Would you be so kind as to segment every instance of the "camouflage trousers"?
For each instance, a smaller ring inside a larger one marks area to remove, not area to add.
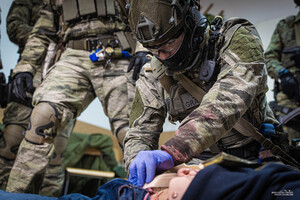
[[[58,110],[58,115],[59,127],[56,132],[51,133],[53,138],[63,133],[58,130],[62,127],[66,126],[70,120],[75,118],[80,115],[97,96],[102,104],[104,113],[108,116],[111,128],[115,135],[117,131],[123,128],[128,128],[129,112],[130,106],[134,96],[134,86],[130,80],[131,75],[126,73],[127,67],[129,63],[129,59],[120,59],[112,60],[110,65],[106,67],[106,62],[100,62],[94,63],[89,60],[89,52],[79,50],[75,50],[67,48],[61,58],[54,66],[49,69],[45,79],[40,86],[34,93],[33,104],[36,105],[40,102],[48,102]],[[19,149],[15,163],[11,171],[7,187],[7,191],[12,192],[25,192],[38,175],[44,172],[53,153],[53,144],[45,143],[42,145],[36,145],[27,141],[23,141]]]
[[[63,185],[64,181],[64,172],[63,163],[61,162],[60,164],[50,165],[46,168],[46,172],[43,181],[40,185],[39,191],[34,192],[47,196],[57,196],[61,195]],[[30,114],[31,114],[32,108],[15,102],[10,102],[5,110],[4,117],[3,121],[4,125],[8,126],[12,124],[20,126],[24,131],[28,127]],[[5,143],[4,138],[0,138],[0,189],[5,190],[7,183],[9,175],[15,160],[7,157],[3,152],[2,144]],[[17,146],[13,148],[17,151],[17,149],[20,144],[23,137],[24,137],[22,132],[4,132],[7,134],[12,134],[12,137],[16,139],[18,144]],[[66,129],[64,129],[66,135],[70,134],[72,130],[74,125],[74,120],[68,124]],[[21,134],[22,136],[21,140],[18,140],[20,137]]]

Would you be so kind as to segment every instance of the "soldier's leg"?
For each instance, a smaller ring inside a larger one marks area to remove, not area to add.
[[[90,52],[82,51],[78,50],[66,49],[59,61],[48,71],[46,76],[41,85],[35,91],[32,104],[37,105],[34,109],[41,104],[48,104],[45,102],[50,102],[54,105],[58,112],[59,127],[64,128],[67,124],[69,119],[74,119],[74,113],[80,114],[89,104],[95,97],[89,78],[87,76],[86,71],[91,70],[91,62],[89,58]],[[53,142],[47,141],[39,145],[31,140],[34,137],[27,138],[28,135],[34,136],[38,139],[40,135],[36,134],[31,125],[31,129],[26,133],[25,140],[20,147],[16,161],[11,173],[10,176],[7,188],[11,191],[19,191],[26,190],[33,176],[40,172],[44,174],[50,158],[54,150]],[[46,125],[54,125],[51,127],[41,125],[45,128],[42,135],[46,138],[53,139],[55,135],[55,129],[57,128],[54,122],[50,123]],[[22,157],[28,156],[32,158],[37,157],[39,159],[33,159],[22,162]],[[39,124],[43,123],[42,116],[36,117],[30,116],[39,122]],[[24,177],[24,181],[18,183],[17,181],[20,177]],[[56,117],[50,118],[49,113],[47,119],[51,120]],[[22,146],[24,146],[24,150],[20,150]],[[51,107],[47,106],[49,112]],[[33,134],[26,134],[30,132],[31,130]],[[40,112],[39,115],[46,112]],[[31,115],[35,115],[34,111]],[[42,121],[38,121],[39,118]]]
[[[3,120],[5,127],[3,130],[3,134],[0,138],[0,189],[5,190],[9,175],[11,169],[14,163],[20,143],[24,137],[23,133],[24,133],[28,125],[29,121],[30,114],[32,110],[31,108],[15,102],[10,102],[5,110],[4,114],[4,118]]]
[[[130,74],[129,76],[126,71],[129,61],[127,60],[116,60],[112,61],[111,68],[106,70],[110,70],[110,76],[103,77],[101,81],[95,82],[94,80],[93,84],[95,91],[103,106],[104,112],[109,118],[112,130],[115,136],[117,137],[120,147],[123,148],[123,141],[129,125],[129,112],[131,105],[130,98],[132,101],[134,92],[134,87],[133,83],[129,81]]]
[[[22,193],[27,192],[32,182],[37,176],[39,174],[43,172],[48,164],[51,157],[54,151],[53,139],[55,136],[56,130],[59,125],[58,116],[60,111],[55,107],[46,102],[42,102],[35,106],[31,115],[30,120],[30,125],[20,146],[16,160],[10,174],[6,190],[10,192],[17,192]]]
[[[49,164],[46,168],[46,170],[44,178],[39,194],[45,196],[52,196],[57,197],[62,195],[62,191],[65,178],[65,170],[63,164],[64,160],[63,153],[67,145],[67,142],[70,135],[73,129],[76,120],[72,119],[70,121],[65,128],[61,129],[58,130],[58,133],[54,140],[54,142],[55,150],[53,155],[50,160]]]

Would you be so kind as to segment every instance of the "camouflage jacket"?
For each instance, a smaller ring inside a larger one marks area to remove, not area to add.
[[[24,50],[21,56],[22,58],[15,68],[13,72],[15,74],[21,72],[29,72],[34,75],[36,71],[40,68],[43,62],[46,55],[48,46],[51,41],[57,43],[61,42],[65,43],[70,40],[77,39],[81,39],[98,35],[110,35],[116,32],[125,30],[127,26],[123,21],[121,14],[121,12],[116,12],[120,14],[113,19],[111,18],[91,18],[83,20],[70,24],[63,23],[61,19],[63,19],[62,2],[64,0],[44,0],[45,4],[40,12],[40,16],[38,20],[34,26]],[[119,8],[115,0],[116,8]]]
[[[39,12],[42,7],[43,3],[43,0],[14,0],[10,8],[9,12],[7,16],[7,33],[9,37],[12,42],[19,46],[18,54],[19,53],[21,54],[32,29],[36,22],[39,16]]]
[[[281,52],[285,49],[295,47],[296,45],[295,26],[294,28],[295,23],[300,23],[300,12],[298,12],[297,16],[290,16],[280,21],[279,22],[272,36],[271,41],[265,53],[265,56],[268,74],[273,78],[278,78],[278,71],[283,67],[288,68],[291,72],[295,74],[300,75],[300,68],[297,68],[292,60],[290,60],[291,54],[284,54]]]
[[[246,20],[235,18],[227,21],[223,26],[221,30],[225,35],[225,41],[218,57],[217,62],[220,69],[217,79],[208,90],[197,78],[199,72],[199,68],[185,73],[192,81],[208,92],[203,98],[202,102],[193,102],[194,106],[184,117],[180,112],[176,115],[183,117],[174,137],[160,147],[170,154],[176,164],[187,162],[219,140],[222,137],[237,131],[231,129],[240,117],[243,117],[259,129],[263,122],[275,124],[279,123],[275,119],[267,103],[265,94],[268,90],[267,85],[267,74],[264,61],[262,44],[255,28],[251,23]],[[158,143],[159,139],[167,113],[169,109],[166,103],[169,99],[176,98],[177,93],[171,90],[171,94],[167,94],[160,84],[156,75],[158,70],[164,69],[164,67],[157,59],[153,58],[151,62],[151,66],[152,70],[145,69],[136,84],[136,94],[132,110],[130,116],[130,128],[127,134],[124,142],[125,146],[124,158],[127,169],[130,164],[139,151],[158,149]],[[179,84],[176,75],[172,75],[178,87]],[[191,96],[186,102],[192,102]],[[183,97],[180,101],[184,101]]]

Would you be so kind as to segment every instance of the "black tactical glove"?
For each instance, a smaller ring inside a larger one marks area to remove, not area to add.
[[[16,97],[17,98],[23,101],[25,101],[31,97],[27,97],[26,92],[33,94],[34,90],[33,83],[33,76],[31,73],[27,72],[22,72],[20,73],[19,73],[14,76],[13,83],[14,93]]]
[[[137,80],[139,77],[140,70],[142,69],[143,65],[149,61],[151,61],[145,56],[150,53],[148,52],[137,52],[132,58],[128,67],[127,72],[129,72],[133,69],[134,69],[132,77],[135,80]]]
[[[299,84],[298,82],[293,75],[288,69],[284,68],[283,68],[279,70],[279,77],[281,81],[280,83],[281,87],[281,90],[290,98],[298,98],[299,94]]]

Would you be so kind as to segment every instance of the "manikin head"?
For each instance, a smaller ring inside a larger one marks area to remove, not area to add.
[[[148,184],[145,184],[143,188],[152,190],[153,192],[150,197],[150,200],[164,200],[181,199],[192,181],[200,169],[196,169],[184,167],[178,169],[177,173],[166,173],[156,176],[153,181]]]

